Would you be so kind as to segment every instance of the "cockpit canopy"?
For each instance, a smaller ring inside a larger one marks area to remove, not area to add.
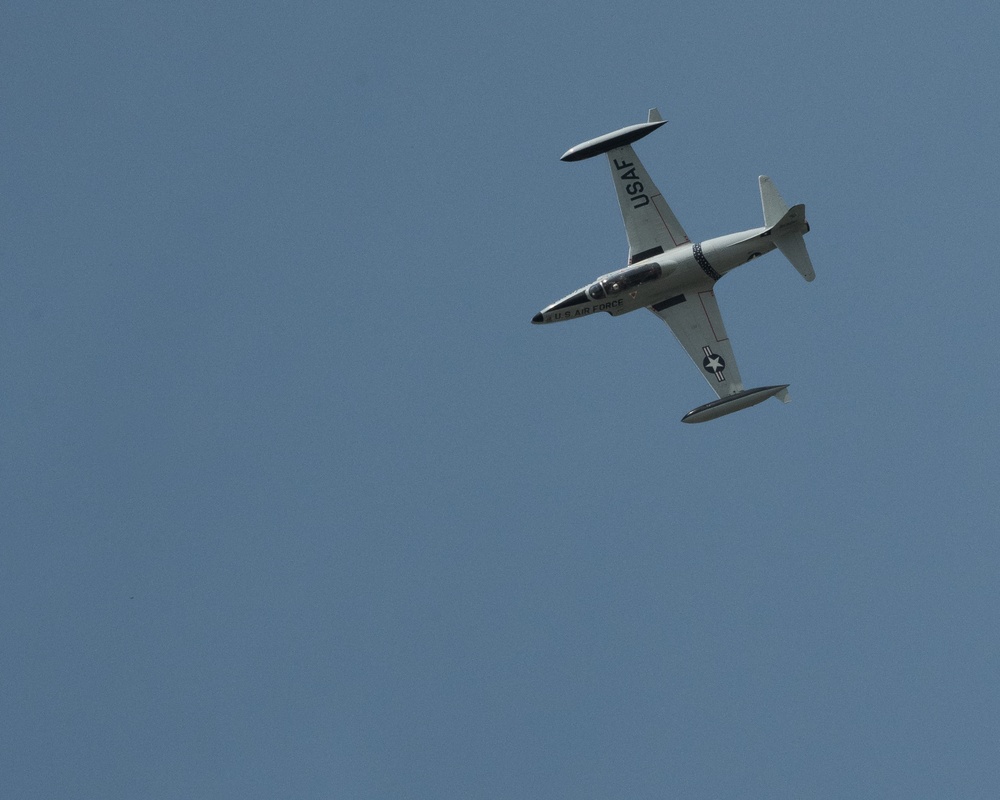
[[[587,290],[587,294],[593,301],[616,295],[627,290],[657,279],[663,274],[660,264],[654,263],[627,268],[611,274],[592,284]]]

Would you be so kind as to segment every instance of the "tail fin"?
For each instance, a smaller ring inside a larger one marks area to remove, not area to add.
[[[802,235],[810,230],[805,218],[805,207],[801,204],[789,208],[768,176],[760,176],[759,181],[765,226],[773,236],[774,244],[791,263],[794,268],[808,281],[815,280],[815,272]]]

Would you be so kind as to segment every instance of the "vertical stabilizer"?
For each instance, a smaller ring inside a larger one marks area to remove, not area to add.
[[[658,109],[658,108],[655,107],[648,110],[648,119],[647,123],[660,122],[664,121]]]
[[[780,194],[777,188],[768,176],[759,176],[759,182],[765,227],[770,228],[777,224],[788,211],[789,207]]]

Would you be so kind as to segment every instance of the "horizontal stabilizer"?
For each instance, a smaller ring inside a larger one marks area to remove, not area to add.
[[[773,241],[782,254],[787,258],[792,265],[803,277],[807,281],[813,281],[816,276],[811,260],[801,233],[790,233],[782,235],[777,235]]]
[[[682,418],[682,422],[689,423],[697,423],[712,420],[761,403],[771,397],[777,397],[785,403],[789,402],[787,385],[761,387],[743,391],[698,407],[689,412]]]
[[[761,175],[759,179],[760,194],[762,203],[765,227],[771,228],[777,224],[788,211],[789,207],[780,194],[777,188],[768,176]]]

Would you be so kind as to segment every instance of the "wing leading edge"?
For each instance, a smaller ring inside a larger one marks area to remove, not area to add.
[[[743,385],[733,350],[726,331],[711,284],[703,284],[647,308],[666,323],[719,397],[725,398],[743,391]]]

